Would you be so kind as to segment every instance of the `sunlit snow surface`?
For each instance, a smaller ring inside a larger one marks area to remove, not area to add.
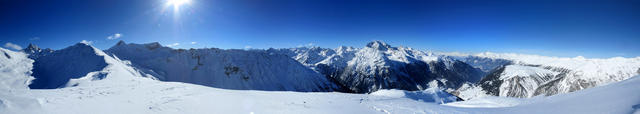
[[[190,84],[149,80],[145,78],[133,78],[125,82],[94,81],[95,85],[57,89],[3,92],[0,96],[2,103],[0,113],[252,113],[380,113],[595,113],[604,113],[625,114],[633,111],[632,106],[640,103],[639,93],[640,79],[634,76],[634,78],[617,83],[576,92],[554,96],[528,99],[503,98],[495,97],[439,105],[436,103],[423,101],[395,95],[373,95],[361,94],[327,93],[279,92],[236,90],[225,90]],[[482,107],[502,107],[500,108],[480,108]]]

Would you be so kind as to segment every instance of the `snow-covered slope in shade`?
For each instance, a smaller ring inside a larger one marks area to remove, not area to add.
[[[541,95],[551,95],[570,92],[592,87],[599,86],[627,79],[635,75],[640,74],[640,57],[632,58],[627,58],[617,57],[605,59],[588,59],[580,56],[573,58],[550,57],[544,56],[519,54],[505,53],[496,53],[486,52],[472,55],[457,54],[455,58],[459,60],[467,62],[477,68],[481,68],[484,70],[490,70],[488,74],[476,85],[470,85],[480,87],[489,95],[517,97],[531,97]],[[461,89],[457,93],[463,93]]]
[[[11,51],[0,47],[0,91],[14,89],[28,89],[28,86],[33,78],[31,76],[31,72],[33,60],[27,58],[27,54]]]
[[[294,60],[284,55],[276,53],[272,53],[262,50],[236,50],[234,49],[226,50],[214,48],[204,49],[173,49],[161,46],[159,43],[139,44],[127,44],[122,41],[105,51],[108,53],[113,54],[125,60],[130,60],[133,66],[163,81],[173,81],[190,83],[220,88],[230,89],[253,90],[288,91],[332,91],[336,87],[323,76],[306,67]]]
[[[55,51],[51,50],[46,53],[38,53],[43,55],[28,55],[23,52],[14,52],[0,48],[5,58],[0,58],[0,70],[0,84],[2,84],[0,91],[0,113],[5,113],[9,114],[16,113],[45,113],[41,109],[41,99],[34,99],[31,92],[36,91],[56,91],[54,90],[42,90],[28,89],[29,87],[34,88],[42,88],[44,89],[70,87],[84,87],[89,86],[91,87],[100,86],[104,83],[117,84],[121,82],[130,81],[139,78],[147,80],[152,79],[144,77],[133,68],[116,58],[107,55],[103,52],[87,44],[80,43],[73,46],[60,50]],[[92,71],[80,72],[76,69],[84,69],[80,67],[95,67],[99,66],[103,68]],[[35,63],[32,59],[26,57],[33,57],[37,58]],[[62,74],[78,74],[71,76],[66,76]],[[31,69],[39,74],[32,73]],[[37,79],[30,83],[33,78]],[[98,57],[100,59],[92,59]]]
[[[31,89],[46,89],[59,88],[79,85],[83,82],[87,82],[105,79],[105,78],[112,79],[135,77],[139,77],[143,76],[139,72],[127,65],[116,57],[115,58],[106,54],[102,51],[87,44],[83,43],[78,43],[74,45],[60,50],[52,51],[48,53],[31,53],[31,57],[36,61],[33,64],[33,77],[35,78],[29,86]],[[30,48],[26,48],[25,52],[29,53]]]
[[[393,47],[381,41],[374,41],[367,44],[364,48],[340,47],[335,49],[331,49],[315,47],[310,48],[272,49],[268,51],[286,54],[300,62],[325,75],[332,81],[342,87],[345,92],[367,93],[382,89],[422,90],[430,87],[428,83],[433,82],[442,87],[454,89],[467,82],[476,82],[483,76],[483,72],[464,63],[444,56],[435,55],[410,48],[400,47]]]

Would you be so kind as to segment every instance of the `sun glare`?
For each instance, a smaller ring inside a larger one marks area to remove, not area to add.
[[[169,6],[173,6],[174,10],[179,10],[181,6],[190,4],[191,2],[191,0],[167,0],[166,3]]]
[[[190,0],[168,0],[167,3],[169,5],[176,6],[180,6],[184,4],[188,4],[192,1]]]

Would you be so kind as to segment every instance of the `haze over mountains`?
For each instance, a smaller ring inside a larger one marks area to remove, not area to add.
[[[30,45],[20,53],[3,49],[2,78],[3,91],[18,91],[27,92],[31,89],[71,90],[75,88],[87,88],[98,89],[105,86],[128,87],[134,88],[149,86],[144,84],[163,84],[156,81],[189,83],[223,89],[242,90],[288,91],[305,92],[330,92],[363,93],[398,98],[405,98],[440,103],[479,99],[494,96],[529,98],[537,96],[548,96],[611,84],[628,79],[640,74],[640,57],[631,58],[588,59],[579,57],[573,58],[562,58],[531,55],[486,53],[465,56],[434,53],[406,47],[395,47],[381,41],[372,41],[361,48],[347,47],[330,48],[306,47],[275,49],[254,49],[250,50],[209,48],[195,49],[174,49],[155,43],[137,44],[121,42],[103,51],[85,43],[79,43],[61,50],[42,49],[35,45]],[[16,99],[1,99],[4,103],[0,102],[5,109],[13,109],[12,105],[26,107],[43,104],[16,104]],[[19,97],[9,94],[5,94],[4,97]],[[408,91],[422,91],[417,93]],[[50,102],[40,100],[36,102]],[[108,92],[99,94],[111,94]]]

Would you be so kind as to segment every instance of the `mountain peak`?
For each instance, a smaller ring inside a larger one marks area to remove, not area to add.
[[[116,45],[116,46],[125,45],[127,44],[122,40],[120,40]]]
[[[78,46],[87,47],[91,47],[89,43],[85,42],[79,42],[81,43],[77,43],[74,45],[73,46],[77,47]]]
[[[37,45],[30,43],[27,48],[30,49],[28,48],[33,49],[39,49],[39,47]]]
[[[33,44],[30,43],[27,48],[23,49],[26,50],[40,50],[40,49],[37,45]]]
[[[375,40],[377,41],[373,41],[369,43],[368,43],[366,47],[373,48],[380,50],[386,50],[391,47],[391,46],[381,41]]]

